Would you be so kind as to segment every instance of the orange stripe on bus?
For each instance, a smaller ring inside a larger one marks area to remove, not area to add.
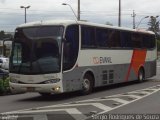
[[[126,81],[128,81],[128,77],[129,79],[131,69],[133,69],[136,75],[138,76],[138,72],[140,67],[143,66],[144,66],[145,61],[147,52],[146,50],[134,50],[132,56],[131,63],[128,70],[126,78]]]

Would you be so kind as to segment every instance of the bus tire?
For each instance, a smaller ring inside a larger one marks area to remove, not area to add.
[[[90,74],[86,73],[88,74],[84,74],[86,75],[83,77],[82,87],[82,91],[80,92],[84,95],[86,95],[90,94],[93,90],[94,81],[94,77]]]
[[[138,72],[138,80],[139,82],[143,82],[145,79],[145,73],[143,68],[140,68]]]

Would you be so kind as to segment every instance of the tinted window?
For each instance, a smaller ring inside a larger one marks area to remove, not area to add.
[[[141,48],[154,48],[155,46],[155,36],[153,35],[145,34],[139,33],[141,32],[136,32],[121,30],[112,29],[108,28],[99,28],[86,26],[82,26],[82,47],[89,47],[106,48]]]
[[[109,34],[108,36],[108,30],[106,29],[97,28],[96,31],[96,39],[98,47],[107,47],[108,46],[108,42],[109,42],[108,38]]]
[[[61,66],[61,44],[63,32],[63,27],[59,26],[38,26],[40,27],[21,28],[17,29],[15,34],[15,38],[13,43],[12,52],[10,60],[10,71],[14,73],[28,74],[35,74],[56,73],[60,71]]]
[[[133,45],[134,48],[142,48],[143,46],[143,38],[142,34],[136,33],[132,33],[132,37],[131,38]]]
[[[63,27],[59,26],[53,26],[55,27],[51,26],[45,26],[47,27],[43,26],[45,27],[35,27],[24,29],[23,30],[24,35],[31,39],[42,38],[46,37],[47,36],[49,38],[58,37],[62,36],[63,32]]]
[[[126,32],[124,31],[120,33],[121,45],[121,47],[129,48],[132,47],[131,34],[130,32]]]
[[[78,56],[79,44],[79,27],[77,25],[73,25],[68,27],[67,26],[66,34],[65,39],[66,37],[66,42],[64,44],[64,53],[63,66],[63,70],[68,70],[72,68],[74,66]]]
[[[108,47],[120,47],[120,32],[116,30],[108,30],[109,40]]]
[[[82,26],[82,45],[83,49],[85,47],[95,47],[96,46],[95,37],[95,28],[94,27]]]
[[[150,48],[154,48],[155,46],[155,39],[154,35],[143,35],[143,47],[150,49]]]

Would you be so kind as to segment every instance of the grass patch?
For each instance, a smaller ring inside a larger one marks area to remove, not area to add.
[[[7,75],[5,74],[3,75],[1,75],[0,78],[0,95],[2,95],[6,94],[10,92],[9,83],[9,77],[7,73]]]

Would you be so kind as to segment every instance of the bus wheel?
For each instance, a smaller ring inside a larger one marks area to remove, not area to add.
[[[138,74],[138,80],[139,82],[143,82],[145,79],[145,73],[143,68],[140,68]]]
[[[88,74],[86,74],[83,79],[82,88],[82,94],[85,95],[90,94],[93,90],[93,83],[94,79],[92,75]]]

